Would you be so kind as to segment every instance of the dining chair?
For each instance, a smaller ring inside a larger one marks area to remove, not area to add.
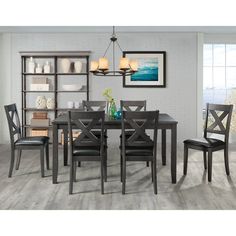
[[[183,174],[185,175],[187,174],[188,154],[188,150],[189,148],[197,150],[203,151],[204,168],[205,170],[208,168],[208,181],[211,182],[212,178],[212,153],[219,150],[224,150],[224,158],[226,173],[228,175],[230,174],[229,167],[228,153],[229,139],[229,135],[230,127],[233,105],[227,105],[211,104],[207,103],[207,108],[205,124],[204,130],[204,134],[203,138],[190,139],[184,140],[184,167]],[[223,136],[223,141],[218,138],[208,137],[213,134],[215,134]],[[207,165],[207,152],[208,154],[208,167]]]
[[[69,139],[73,141],[72,136],[73,129],[81,130],[80,134],[74,141],[69,143],[70,165],[70,173],[69,194],[72,194],[73,190],[73,182],[76,181],[76,162],[80,161],[99,161],[101,166],[101,193],[104,194],[104,181],[106,173],[105,156],[105,152],[106,146],[104,142],[104,123],[105,111],[99,111],[68,111],[68,121]],[[93,130],[95,128],[101,132],[99,136],[94,135]]]
[[[41,177],[44,177],[44,151],[46,151],[46,165],[48,170],[49,168],[49,137],[44,136],[30,137],[24,137],[22,136],[21,127],[20,121],[17,109],[16,104],[12,104],[10,105],[6,105],[4,106],[7,118],[9,128],[11,147],[11,156],[10,167],[8,177],[11,177],[12,175],[15,159],[15,151],[17,150],[18,152],[16,164],[16,170],[20,169],[19,168],[21,157],[22,150],[29,150],[36,149],[40,150]]]
[[[84,100],[82,101],[83,109],[86,111],[104,111],[106,110],[107,102],[105,101],[90,101]],[[107,167],[107,147],[108,149],[107,141],[108,137],[106,128],[104,131],[104,138],[106,147],[105,151],[105,164]],[[101,135],[100,134],[100,131],[94,130],[91,131],[97,136]],[[105,174],[105,183],[107,180],[107,174]],[[79,161],[78,164],[79,168],[81,165],[81,164]],[[104,169],[107,170],[107,168]]]
[[[122,100],[121,99],[120,104],[121,114],[122,112],[123,111],[146,111],[146,100]],[[135,130],[127,130],[125,134],[126,134],[127,137],[131,136],[134,131]],[[122,135],[120,135],[120,147],[121,145],[121,141],[122,143],[121,139]],[[147,168],[149,166],[149,162],[147,162],[146,164]]]
[[[152,179],[154,187],[154,193],[157,194],[157,174],[156,165],[157,143],[157,130],[159,114],[159,111],[122,111],[122,141],[121,152],[122,162],[121,164],[122,194],[125,194],[126,180],[126,161],[140,161],[151,162],[151,171]],[[153,131],[153,138],[146,134],[146,130],[150,124],[154,124],[151,129],[149,129]],[[134,130],[131,136],[126,136],[126,130],[130,128],[130,127]]]

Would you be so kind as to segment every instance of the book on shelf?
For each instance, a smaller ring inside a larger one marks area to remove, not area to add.
[[[31,126],[40,127],[49,126],[50,122],[50,119],[49,118],[45,119],[38,119],[32,118],[31,121]]]
[[[48,78],[46,77],[33,77],[32,80],[32,84],[48,84]]]
[[[49,84],[30,84],[30,90],[33,91],[49,91]]]
[[[48,129],[31,129],[31,136],[48,136]]]
[[[48,114],[47,112],[33,112],[33,118],[36,119],[47,119],[48,117],[47,118]]]
[[[79,136],[81,132],[79,131],[72,131],[73,140],[74,140]],[[64,132],[61,132],[61,144],[64,145]],[[69,134],[68,137],[68,144],[70,142],[69,138]]]

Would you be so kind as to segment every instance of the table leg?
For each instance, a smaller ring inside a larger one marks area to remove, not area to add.
[[[57,183],[58,169],[58,128],[56,124],[53,124],[53,157],[52,178],[53,184],[56,184]]]
[[[166,165],[166,129],[162,129],[162,165]]]
[[[177,124],[173,125],[172,124],[171,133],[171,171],[172,183],[176,183],[176,176],[177,162],[176,158],[177,146]]]
[[[66,128],[63,129],[64,137],[64,166],[67,166],[68,164],[68,129]]]

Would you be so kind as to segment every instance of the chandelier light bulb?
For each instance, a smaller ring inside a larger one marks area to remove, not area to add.
[[[137,60],[131,60],[130,63],[130,67],[132,70],[133,71],[138,71],[138,64]]]
[[[99,65],[97,61],[91,61],[90,68],[91,73],[92,72],[97,70]]]
[[[120,59],[119,69],[120,68],[122,70],[126,70],[130,69],[129,63],[129,59],[128,58],[124,58],[124,57]]]
[[[104,57],[100,58],[99,59],[99,64],[98,62],[99,68],[99,70],[108,70],[109,66],[108,59]]]

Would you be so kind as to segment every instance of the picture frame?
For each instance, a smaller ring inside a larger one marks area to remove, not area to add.
[[[130,88],[165,88],[166,86],[166,51],[124,51],[123,53],[123,57],[127,57],[131,60],[137,60],[138,62],[139,67],[138,72],[134,73],[133,75],[127,76],[123,76],[123,87]]]

